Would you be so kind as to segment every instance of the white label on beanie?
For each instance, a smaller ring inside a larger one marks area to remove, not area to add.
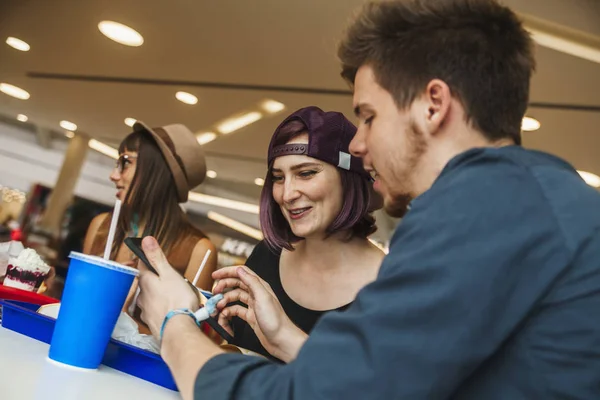
[[[339,154],[339,160],[338,167],[348,170],[350,170],[351,162],[351,155],[347,153],[340,151]]]

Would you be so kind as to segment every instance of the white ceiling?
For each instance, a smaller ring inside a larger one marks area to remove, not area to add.
[[[351,98],[346,95],[303,94],[275,91],[107,83],[36,79],[26,76],[32,72],[189,81],[348,90],[339,76],[339,67],[335,56],[336,44],[346,23],[362,0],[262,0],[258,1],[226,0],[131,0],[118,2],[55,0],[1,0],[0,6],[0,81],[16,85],[30,92],[31,98],[25,102],[0,94],[0,114],[10,117],[23,112],[35,124],[57,130],[59,121],[64,119],[77,123],[80,131],[115,146],[130,130],[123,122],[125,117],[132,117],[156,126],[180,121],[198,132],[212,129],[218,121],[242,111],[256,109],[263,99],[275,99],[287,105],[284,111],[206,145],[209,168],[217,171],[219,177],[208,184],[239,193],[246,198],[256,199],[260,189],[252,184],[254,178],[264,175],[267,144],[274,129],[286,113],[307,105],[317,105],[325,109],[342,111],[351,119]],[[524,135],[524,145],[561,155],[577,167],[600,175],[600,133],[600,113],[532,109],[527,113],[541,121],[542,129]],[[531,101],[600,106],[600,65],[544,48],[537,48],[538,69],[532,83]],[[600,36],[600,2],[593,0],[507,0],[507,4],[522,12]],[[135,48],[123,46],[107,39],[97,29],[100,20],[114,20],[131,26],[144,36],[145,45]],[[19,52],[3,44],[7,35],[20,38],[31,44],[31,52]],[[191,92],[199,98],[197,105],[189,106],[175,100],[174,93],[179,90]]]

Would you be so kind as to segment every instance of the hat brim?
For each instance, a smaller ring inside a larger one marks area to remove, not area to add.
[[[177,188],[178,200],[181,204],[187,202],[188,198],[189,189],[185,173],[175,158],[171,150],[160,136],[151,128],[141,121],[137,121],[133,126],[134,132],[140,132],[149,134],[157,144],[162,154],[166,161],[174,179]]]

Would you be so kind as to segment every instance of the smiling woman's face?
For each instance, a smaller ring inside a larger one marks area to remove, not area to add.
[[[342,207],[342,185],[340,175],[336,167],[322,161],[303,155],[286,155],[275,159],[271,170],[273,183],[273,197],[290,226],[294,235],[304,238],[313,237],[322,237],[340,212]],[[305,133],[292,139],[288,143],[308,144],[308,135]]]

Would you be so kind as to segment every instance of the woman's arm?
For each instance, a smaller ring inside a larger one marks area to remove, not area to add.
[[[99,228],[109,216],[109,213],[102,213],[93,218],[89,226],[84,240],[83,249],[83,254],[90,254],[95,239]]]
[[[197,287],[208,291],[212,291],[213,282],[212,273],[216,270],[217,264],[217,251],[213,243],[209,239],[205,238],[198,241],[193,250],[187,267],[184,276],[188,281],[193,282],[197,272],[204,258],[207,251],[210,249],[211,253],[202,272],[196,284]]]

